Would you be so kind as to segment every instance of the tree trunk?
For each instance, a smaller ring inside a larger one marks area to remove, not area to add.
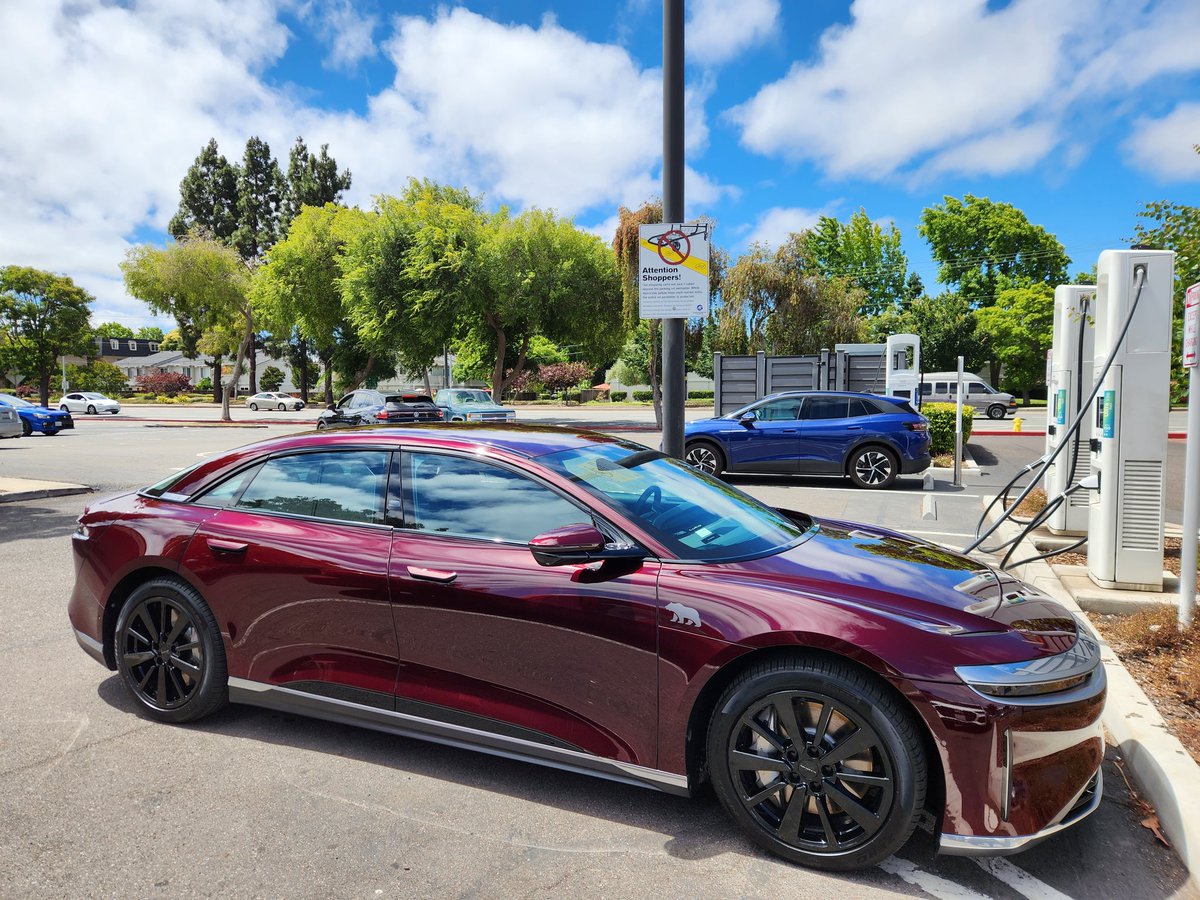
[[[325,405],[331,408],[334,404],[334,398],[332,380],[332,354],[328,354],[320,359],[324,368],[324,389]]]
[[[246,328],[245,334],[239,346],[230,380],[226,383],[222,398],[222,421],[231,421],[230,406],[231,397],[236,394],[237,383],[242,372],[247,352],[253,353],[254,336],[252,315],[245,310]]]
[[[433,394],[429,370],[427,368],[424,372],[424,387],[426,395],[432,396]]]
[[[45,407],[49,407],[50,395],[50,387],[51,373],[48,371],[44,371],[40,373],[39,382],[39,392],[41,405]]]
[[[989,361],[989,384],[994,387],[998,386],[1001,365],[999,361],[995,360]],[[964,378],[967,374],[964,370]]]
[[[659,320],[651,320],[649,328],[650,350],[648,357],[648,371],[652,396],[652,400],[655,416],[656,426],[660,431],[663,427],[662,418],[662,399],[658,376],[658,336]]]
[[[375,363],[376,357],[374,353],[370,353],[365,364],[361,370],[356,373],[347,391],[357,390],[367,378]]]
[[[301,401],[307,406],[309,402],[308,374],[308,367],[309,361],[306,340],[301,336],[298,341],[300,354],[300,389]]]
[[[493,330],[496,335],[497,342],[496,359],[493,367],[492,380],[492,394],[494,402],[499,402],[505,385],[504,372],[504,359],[507,347],[507,336],[497,317],[489,313],[486,317],[487,323]]]
[[[223,357],[220,355],[215,355],[210,361],[213,373],[211,380],[213,395],[213,402],[221,403],[223,395],[223,378],[222,374],[223,366]]]
[[[249,354],[249,394],[258,393],[256,360],[257,354],[257,340],[252,336]]]

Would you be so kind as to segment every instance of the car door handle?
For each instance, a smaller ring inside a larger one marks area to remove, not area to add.
[[[854,425],[849,425],[851,426],[847,426],[847,430],[862,430],[862,426]]]
[[[238,554],[243,553],[248,549],[248,544],[244,542],[238,542],[211,538],[207,538],[207,543],[210,549],[219,553]]]
[[[788,428],[786,429],[781,429],[782,434],[783,433],[793,433],[797,432],[798,429],[792,428]]]
[[[406,566],[407,571],[411,578],[445,584],[453,582],[457,577],[457,572],[452,572],[432,569],[412,566]]]

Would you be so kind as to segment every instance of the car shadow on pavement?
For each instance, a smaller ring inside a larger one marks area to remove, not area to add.
[[[836,476],[818,476],[783,474],[761,474],[725,473],[720,477],[729,484],[739,487],[751,486],[774,487],[801,487],[823,489],[831,488],[854,491],[867,496],[876,493],[883,495],[899,492],[920,492],[923,488],[923,480],[921,475],[911,476],[899,476],[892,487],[882,489],[856,488],[849,479]]]
[[[287,713],[242,705],[230,705],[200,722],[186,725],[154,725],[161,728],[183,728],[342,758],[390,770],[462,786],[662,835],[664,853],[681,860],[703,860],[729,853],[750,857],[786,876],[793,866],[757,848],[741,835],[707,785],[690,799],[524,762]],[[1090,822],[1010,859],[1020,868],[1073,897],[1119,897],[1131,900],[1159,900],[1187,883],[1187,873],[1173,852],[1156,844],[1149,832],[1135,826],[1127,789],[1108,749],[1105,798]],[[935,835],[919,827],[894,860],[964,888],[963,896],[1009,896],[978,860],[937,855]],[[878,867],[848,873],[831,873],[834,878],[899,894],[927,896],[922,887],[890,876]],[[141,714],[115,674],[99,683],[96,693],[105,703],[133,717]],[[1145,864],[1097,871],[1096,861],[1136,858]],[[405,815],[419,814],[418,808],[406,807]],[[569,845],[572,835],[564,832],[562,842]],[[1155,876],[1153,881],[1144,880],[1148,868]],[[298,775],[296,789],[305,789]]]
[[[78,510],[69,511],[29,505],[29,501],[0,504],[0,543],[20,539],[36,539],[59,536],[64,538],[72,532],[79,514]]]

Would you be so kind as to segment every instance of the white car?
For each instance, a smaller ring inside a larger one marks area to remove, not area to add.
[[[290,409],[295,410],[303,409],[306,405],[302,400],[286,393],[278,392],[260,392],[246,398],[246,405],[251,409],[256,411],[260,409],[274,409],[282,411]]]
[[[58,402],[58,408],[64,412],[73,413],[81,412],[91,415],[102,413],[116,414],[120,412],[121,407],[119,402],[100,393],[92,392],[75,392],[64,395]]]

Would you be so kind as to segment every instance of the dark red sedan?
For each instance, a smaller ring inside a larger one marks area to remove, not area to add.
[[[938,824],[944,853],[1013,853],[1085,817],[1099,804],[1105,676],[1096,645],[1066,611],[1035,590],[964,556],[902,534],[775,509],[656,451],[601,435],[548,428],[455,425],[310,433],[266,441],[212,459],[144,490],[93,504],[73,535],[78,575],[68,609],[80,646],[119,675],[145,714],[168,723],[195,720],[231,700],[316,716],[684,794],[709,779],[727,810],[754,842],[791,860],[831,870],[875,863],[902,847],[927,809]]]

